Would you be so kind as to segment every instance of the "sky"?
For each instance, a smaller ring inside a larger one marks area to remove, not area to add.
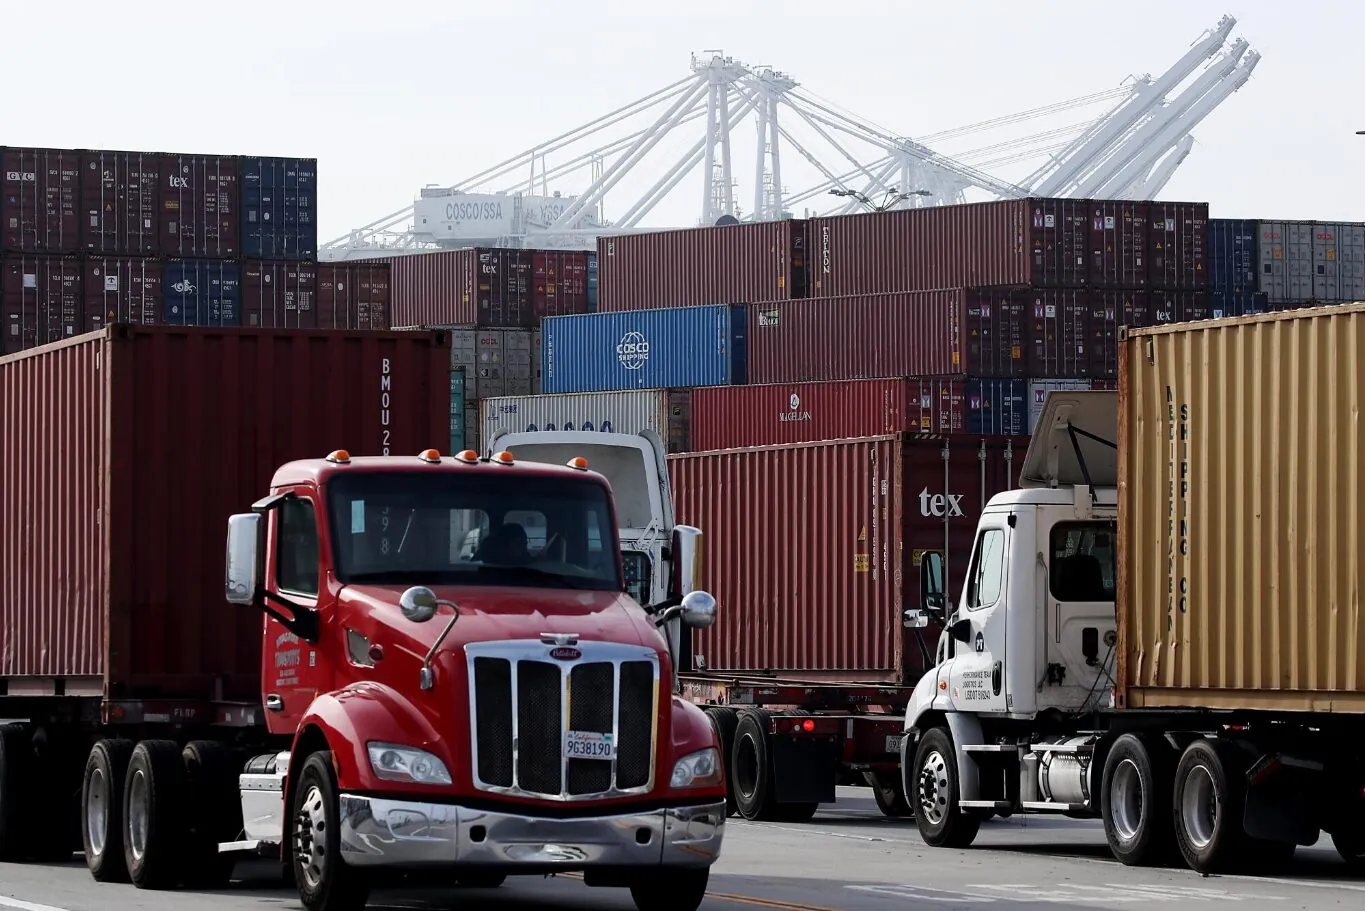
[[[320,239],[324,242],[407,206],[423,185],[459,185],[482,170],[690,75],[691,54],[718,48],[750,66],[766,65],[787,73],[807,92],[898,135],[920,137],[1121,86],[1134,75],[1162,73],[1226,13],[1239,19],[1231,37],[1244,37],[1263,56],[1251,80],[1196,127],[1194,150],[1158,198],[1209,202],[1213,216],[1365,221],[1365,189],[1358,177],[1365,160],[1365,110],[1360,110],[1359,36],[1365,32],[1365,5],[1355,0],[1253,0],[1101,2],[982,0],[949,4],[890,0],[691,0],[686,4],[621,0],[510,0],[477,4],[455,0],[179,3],[125,0],[113,16],[107,3],[72,0],[63,4],[8,4],[4,64],[9,89],[0,95],[0,145],[308,156],[318,158]],[[704,132],[696,122],[669,138],[606,198],[607,218],[622,214]],[[1104,107],[1091,107],[933,146],[951,155],[1099,117]],[[652,213],[647,224],[692,225],[700,218],[703,184],[698,168]],[[734,167],[741,210],[753,205],[755,125],[737,131]],[[792,192],[819,182],[819,173],[788,147],[783,153],[783,185]],[[1044,158],[983,169],[1019,180]],[[586,188],[591,176],[585,171],[551,186],[569,196]],[[826,144],[814,155],[833,169],[850,167]],[[799,117],[781,115],[798,139],[814,136]],[[871,158],[867,146],[849,145],[856,157]],[[629,132],[619,128],[596,145]]]

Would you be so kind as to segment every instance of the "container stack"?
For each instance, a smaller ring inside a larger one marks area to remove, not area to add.
[[[388,269],[347,263],[317,264],[317,169],[315,160],[246,156],[0,147],[0,353],[11,353],[99,329],[111,322],[219,327],[308,328],[388,328]]]
[[[1211,219],[1209,226],[1212,267],[1211,285],[1214,316],[1241,316],[1256,313],[1352,302],[1365,299],[1365,224],[1336,222]]]

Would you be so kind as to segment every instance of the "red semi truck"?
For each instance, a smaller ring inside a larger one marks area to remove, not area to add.
[[[626,593],[612,489],[581,457],[557,466],[519,462],[511,454],[442,456],[415,443],[447,434],[449,341],[445,334],[113,328],[0,360],[1,567],[0,716],[21,720],[0,726],[0,860],[58,858],[82,848],[94,878],[152,888],[223,884],[241,856],[278,857],[309,911],[363,908],[375,872],[424,869],[461,885],[497,887],[507,875],[581,871],[588,885],[628,887],[640,911],[695,911],[724,838],[725,795],[718,738],[703,712],[681,698],[671,643],[682,623],[704,628],[715,618],[715,600],[692,587],[701,532],[688,526],[670,531],[663,599],[644,608]],[[355,439],[367,457],[319,445],[337,437]]]

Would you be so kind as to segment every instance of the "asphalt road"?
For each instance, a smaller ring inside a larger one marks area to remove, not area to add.
[[[840,789],[840,802],[805,825],[769,825],[730,820],[723,859],[714,870],[705,911],[765,908],[780,911],[944,911],[994,905],[1002,911],[1024,911],[1041,908],[1143,908],[1144,903],[1175,911],[1226,907],[1314,911],[1362,907],[1365,903],[1365,879],[1350,879],[1328,842],[1298,851],[1291,867],[1275,876],[1202,877],[1186,869],[1132,869],[1110,859],[1098,824],[1045,818],[998,820],[984,825],[975,847],[966,851],[936,850],[925,847],[911,823],[886,820],[878,813],[866,789]],[[293,911],[300,907],[294,894],[281,887],[266,865],[241,864],[233,888],[219,893],[188,892],[156,893],[94,883],[79,857],[64,865],[0,865],[0,911]],[[371,899],[370,909],[446,909],[628,911],[634,906],[624,890],[589,889],[574,877],[511,879],[501,888],[487,891],[377,892]]]

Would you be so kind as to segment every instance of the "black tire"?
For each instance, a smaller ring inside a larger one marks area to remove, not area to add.
[[[739,719],[739,711],[730,706],[707,706],[706,711],[718,735],[721,745],[721,753],[726,776],[726,801],[727,817],[737,814],[737,805],[734,794],[734,784],[731,772],[731,761],[736,731]]]
[[[697,911],[705,897],[709,882],[709,868],[685,868],[681,869],[662,869],[650,874],[647,878],[629,887],[637,911]]]
[[[1331,838],[1335,849],[1343,861],[1353,873],[1360,874],[1365,873],[1365,825],[1356,825],[1354,828],[1331,833]]]
[[[1172,806],[1177,844],[1186,864],[1195,871],[1206,874],[1225,872],[1244,862],[1250,845],[1242,825],[1246,791],[1245,766],[1237,747],[1224,741],[1201,739],[1190,744],[1181,757],[1175,773]]]
[[[888,772],[867,771],[863,773],[864,781],[872,790],[877,807],[887,818],[907,818],[914,815],[905,795],[903,782],[899,772],[892,773]]]
[[[104,739],[97,742],[89,753],[83,774],[81,790],[81,830],[82,846],[88,870],[97,882],[128,882],[129,877],[124,850],[124,786],[134,745],[131,741],[123,739]]]
[[[0,724],[0,862],[22,861],[28,857],[28,841],[32,834],[26,832],[33,816],[29,812],[34,764],[31,736],[20,724]]]
[[[136,888],[156,890],[171,889],[181,884],[188,829],[189,791],[180,746],[171,740],[146,740],[137,744],[130,757],[123,792],[123,848],[129,876]]]
[[[731,772],[730,776],[734,784],[734,797],[738,813],[745,819],[753,821],[771,821],[775,819],[776,800],[772,784],[772,768],[767,729],[768,714],[760,709],[747,709],[739,713],[732,753]]]
[[[341,853],[339,793],[330,751],[319,751],[308,756],[302,766],[294,792],[290,836],[292,843],[293,869],[300,901],[308,911],[361,911],[366,905],[370,891],[368,878],[355,868],[348,865]]]
[[[470,873],[457,876],[457,882],[460,887],[475,889],[492,889],[500,887],[507,878],[506,874],[488,872],[486,873]]]
[[[935,847],[965,848],[970,846],[978,833],[982,821],[979,815],[963,813],[959,805],[960,792],[955,750],[949,732],[943,728],[932,728],[921,738],[915,756],[914,793],[911,801],[919,831],[926,844]]]
[[[1175,861],[1172,798],[1174,771],[1171,751],[1163,744],[1130,733],[1120,736],[1112,745],[1104,765],[1101,792],[1101,812],[1107,841],[1113,857],[1128,866],[1159,866]]]
[[[30,856],[36,861],[46,863],[63,863],[69,861],[74,853],[81,850],[81,797],[83,768],[87,756],[83,742],[57,734],[52,729],[42,729],[34,736],[34,744],[36,793],[42,795],[46,811],[35,815]]]
[[[238,752],[228,746],[212,741],[191,741],[182,752],[191,809],[184,862],[186,884],[198,888],[213,889],[225,887],[230,881],[237,858],[218,852],[218,844],[236,840],[242,832],[243,824],[238,779],[242,766]]]

